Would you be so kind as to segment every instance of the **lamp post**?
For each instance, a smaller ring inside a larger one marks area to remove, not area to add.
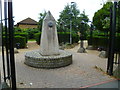
[[[93,50],[95,48],[92,46],[93,40],[93,31],[94,27],[91,21],[88,22],[91,22],[90,29],[90,35],[89,44],[87,48],[89,50]]]
[[[85,22],[83,21],[81,21],[81,27],[80,38],[81,42],[80,43],[80,47],[77,52],[80,53],[86,53],[86,51],[84,47],[83,38],[83,31]]]
[[[72,44],[72,20],[70,18],[70,44]]]
[[[72,9],[72,5],[76,3],[75,2],[71,2],[70,13],[69,12],[70,16],[70,44],[72,44],[72,14],[73,16]]]
[[[93,24],[91,22],[90,33],[90,45],[92,45],[92,41],[93,31]]]

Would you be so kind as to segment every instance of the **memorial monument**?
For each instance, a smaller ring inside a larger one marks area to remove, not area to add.
[[[58,40],[57,33],[56,22],[54,18],[51,14],[50,11],[49,11],[43,21],[42,32],[41,38],[40,51],[41,55],[58,55],[59,53],[59,49]]]
[[[57,33],[56,22],[50,11],[49,10],[43,21],[42,30],[42,32],[40,44],[40,50],[36,50],[28,52],[25,55],[25,64],[33,67],[40,68],[45,68],[49,69],[52,68],[56,68],[66,66],[72,64],[72,54],[67,52],[63,50],[59,50],[59,46]]]

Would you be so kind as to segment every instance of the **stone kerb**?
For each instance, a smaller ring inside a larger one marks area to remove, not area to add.
[[[25,55],[25,64],[26,64],[33,67],[38,68],[44,68],[49,69],[62,67],[72,64],[72,54],[69,53],[62,50],[60,50],[60,55],[52,56],[42,56],[39,52],[38,50],[34,50],[36,51],[27,52]]]

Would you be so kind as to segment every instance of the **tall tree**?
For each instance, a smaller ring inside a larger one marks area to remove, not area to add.
[[[107,32],[108,30],[109,32],[110,20],[110,7],[112,6],[112,2],[108,2],[105,4],[104,5],[101,9],[96,12],[95,13],[93,19],[93,24],[95,25],[96,29]]]
[[[81,19],[80,21],[80,12],[78,8],[77,10],[77,4],[75,3],[71,4],[68,4],[65,6],[63,11],[61,11],[59,16],[58,23],[58,31],[65,31],[69,32],[70,30],[70,22],[72,26],[72,32],[77,32],[78,27],[79,27]]]
[[[117,32],[120,33],[120,0],[118,3],[117,16]]]

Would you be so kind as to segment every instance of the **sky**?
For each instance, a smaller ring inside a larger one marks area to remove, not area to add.
[[[82,13],[84,9],[87,16],[88,14],[89,19],[92,20],[92,18],[95,12],[100,9],[105,1],[106,0],[13,0],[13,13],[15,24],[29,17],[37,21],[39,20],[39,13],[41,13],[45,11],[43,10],[48,11],[49,9],[56,20],[59,18],[60,13],[64,8],[66,4],[67,6],[67,2],[69,4],[72,2],[76,2],[77,6],[77,7],[80,11],[80,13]]]

